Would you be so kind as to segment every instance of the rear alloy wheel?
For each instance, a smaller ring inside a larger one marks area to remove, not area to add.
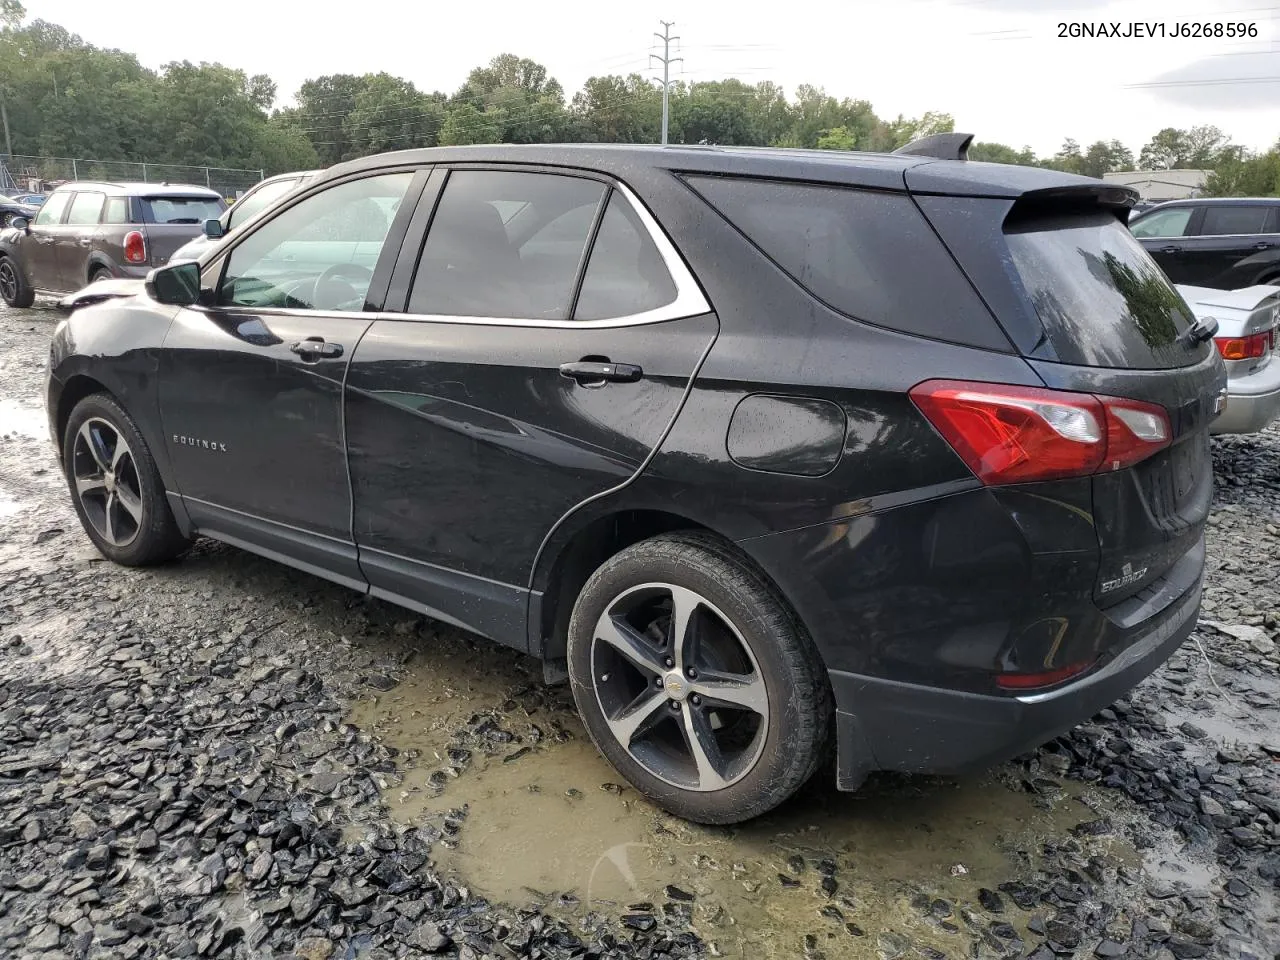
[[[774,589],[752,566],[714,538],[696,534],[673,534],[633,545],[609,560],[589,579],[576,603],[569,630],[569,667],[577,706],[596,745],[626,778],[658,804],[684,818],[707,823],[730,823],[752,818],[786,799],[811,775],[823,756],[831,712],[826,676],[807,636]]]
[[[23,308],[31,306],[34,301],[34,292],[27,283],[14,261],[8,256],[0,256],[0,297],[8,306],[16,308]]]
[[[163,484],[147,446],[129,415],[108,394],[96,394],[81,401],[72,411],[63,440],[64,469],[77,513],[87,534],[104,556],[122,565],[139,566],[163,562],[179,555],[189,543],[176,524],[164,493]]]

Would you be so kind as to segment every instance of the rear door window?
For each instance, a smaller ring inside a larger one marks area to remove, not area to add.
[[[77,192],[70,208],[66,221],[67,225],[96,225],[99,221],[105,200],[105,194],[98,192]]]
[[[1005,223],[1005,233],[1012,260],[1060,362],[1089,366],[1146,369],[1191,365],[1204,357],[1205,346],[1187,349],[1176,338],[1194,322],[1191,313],[1159,267],[1126,228],[1111,213],[1101,212],[1078,215],[1040,216]]]
[[[1008,352],[1011,344],[907,194],[752,178],[691,176],[687,182],[791,278],[824,303],[849,317],[909,334]]]
[[[205,220],[219,217],[225,208],[225,204],[217,198],[203,197],[163,196],[165,197],[142,197],[141,202],[146,222],[161,224],[202,224]]]
[[[1266,232],[1270,211],[1270,207],[1263,205],[1207,205],[1205,209],[1203,225],[1200,231],[1202,235],[1254,235]]]
[[[1143,217],[1130,225],[1131,232],[1136,237],[1142,238],[1167,237],[1178,237],[1183,236],[1196,208],[1188,206],[1156,211]]]

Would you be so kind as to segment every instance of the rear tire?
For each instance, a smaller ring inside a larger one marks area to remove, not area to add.
[[[72,409],[63,437],[63,467],[76,512],[89,538],[105,557],[124,566],[149,566],[172,560],[185,551],[190,544],[177,525],[166,498],[163,483],[151,453],[132,418],[109,393],[97,393],[82,400]]]
[[[0,298],[9,306],[15,308],[26,308],[33,304],[35,297],[34,291],[28,283],[19,265],[9,255],[0,255]]]
[[[775,587],[743,557],[713,536],[690,532],[667,534],[628,547],[604,563],[586,582],[575,604],[568,631],[568,666],[575,702],[593,742],[619,773],[659,806],[690,821],[727,825],[763,814],[791,796],[825,760],[833,709],[825,670],[809,636]]]
[[[89,280],[91,284],[109,280],[114,277],[106,267],[97,267],[91,272]]]

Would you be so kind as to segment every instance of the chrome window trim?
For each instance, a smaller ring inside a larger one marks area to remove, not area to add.
[[[1271,237],[1280,236],[1280,233],[1268,231],[1269,232],[1242,234],[1189,234],[1173,236],[1151,236],[1135,237],[1138,241],[1207,239],[1237,239],[1259,237]]]
[[[385,311],[337,311],[233,305],[194,308],[206,312],[214,311],[232,315],[310,317],[319,314],[332,318],[371,321],[392,320],[409,322],[565,329],[592,329],[634,326],[670,321],[710,313],[711,307],[700,287],[675,247],[652,215],[625,184],[611,180],[612,185],[633,209],[658,251],[677,291],[676,297],[672,302],[650,310],[619,317],[593,320],[555,320],[532,318],[461,316]],[[233,251],[228,250],[207,264],[205,270],[217,263],[221,274],[221,264]]]

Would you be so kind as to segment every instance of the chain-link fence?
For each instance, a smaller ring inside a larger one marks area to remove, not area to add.
[[[0,186],[13,190],[38,192],[66,181],[89,180],[117,182],[122,181],[196,185],[216,190],[223,196],[232,200],[263,178],[265,171],[246,169],[124,161],[105,161],[90,159],[29,156],[0,157],[4,172],[0,177]]]

